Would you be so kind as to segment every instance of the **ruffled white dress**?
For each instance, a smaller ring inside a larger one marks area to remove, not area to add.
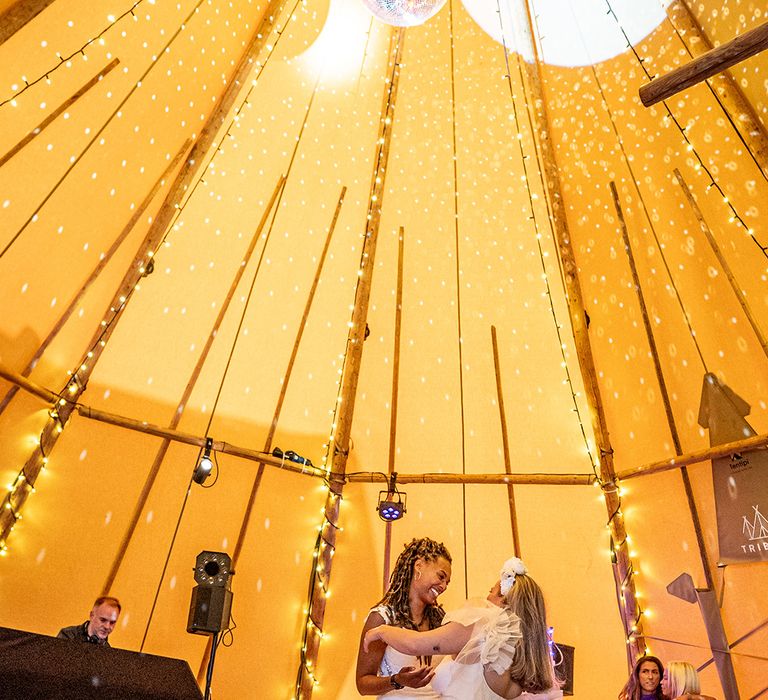
[[[389,677],[407,666],[418,667],[422,665],[418,657],[402,653],[387,645],[378,672],[379,676]],[[401,700],[438,700],[439,698],[430,685],[420,688],[404,688],[400,690],[393,690],[377,697],[382,698],[397,698]],[[370,611],[376,612],[383,618],[386,624],[393,624],[393,618],[392,612],[386,605],[380,605]]]
[[[505,700],[488,686],[484,677],[484,669],[489,668],[500,674],[508,669],[514,657],[516,645],[522,638],[519,618],[513,613],[483,600],[471,600],[462,608],[446,615],[442,623],[457,622],[472,629],[470,640],[454,659],[447,657],[439,664],[432,682],[433,689],[445,700]],[[553,688],[545,692],[539,693],[523,692],[517,700],[555,700],[563,697],[561,689]]]

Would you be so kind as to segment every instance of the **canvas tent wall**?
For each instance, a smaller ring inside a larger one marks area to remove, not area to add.
[[[223,698],[308,696],[354,698],[354,664],[361,621],[381,593],[384,566],[412,536],[443,540],[454,555],[453,581],[443,598],[446,608],[487,591],[514,546],[509,487],[503,483],[460,483],[483,474],[506,474],[503,432],[509,439],[514,500],[520,553],[546,592],[555,637],[576,647],[575,697],[612,698],[626,678],[629,646],[621,573],[612,565],[610,532],[623,520],[631,540],[612,543],[632,563],[645,644],[663,659],[686,658],[701,667],[705,688],[718,697],[720,686],[700,611],[664,590],[682,572],[717,592],[742,698],[767,692],[765,563],[719,567],[710,463],[689,466],[690,500],[680,468],[623,480],[619,514],[615,483],[602,477],[606,460],[620,473],[708,447],[707,431],[697,423],[703,376],[709,370],[751,406],[748,420],[758,435],[768,432],[766,353],[697,217],[697,206],[760,330],[768,326],[765,213],[768,184],[756,150],[744,142],[718,91],[704,83],[652,108],[641,107],[636,90],[652,76],[689,60],[690,34],[659,11],[658,25],[637,36],[631,3],[561,3],[572,45],[582,57],[633,35],[633,48],[592,61],[547,60],[561,45],[546,3],[533,3],[543,102],[537,99],[530,52],[507,25],[504,45],[489,36],[461,3],[450,3],[425,25],[400,32],[373,19],[359,3],[113,1],[49,3],[0,45],[1,229],[2,472],[8,491],[0,566],[0,624],[49,634],[84,617],[93,598],[107,589],[124,602],[115,645],[187,659],[196,673],[206,664],[206,639],[184,633],[195,556],[202,548],[237,553],[233,643],[218,653],[214,691]],[[600,453],[581,350],[576,349],[549,182],[553,164],[589,324],[587,334],[613,455]],[[697,3],[693,15],[711,41],[720,44],[766,20],[759,2]],[[407,486],[408,514],[388,530],[375,513],[376,496],[390,470],[420,480]],[[764,129],[767,58],[764,52],[730,70]],[[349,479],[335,501],[322,478],[305,466],[257,456],[278,446],[310,458],[319,470],[342,461]],[[216,482],[206,490],[189,481],[206,435],[216,440]],[[669,403],[664,400],[622,231],[624,221]],[[320,585],[331,592],[324,609],[307,612],[307,588],[321,560]],[[64,399],[15,388],[23,376]],[[354,405],[349,443],[337,432]],[[320,648],[316,660],[302,655],[306,637]],[[5,2],[0,12],[36,4]],[[701,551],[690,504],[701,522]],[[361,347],[359,374],[349,371]]]

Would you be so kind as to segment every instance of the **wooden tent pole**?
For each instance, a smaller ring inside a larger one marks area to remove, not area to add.
[[[749,31],[699,56],[688,63],[641,87],[639,91],[641,102],[647,107],[667,99],[683,90],[708,78],[768,48],[768,21]]]
[[[520,29],[533,51],[535,58],[533,63],[524,62],[530,92],[527,97],[534,123],[533,133],[539,144],[539,153],[545,169],[547,194],[551,207],[552,224],[562,268],[573,335],[599,455],[600,477],[609,518],[608,524],[614,544],[616,557],[614,574],[617,585],[617,594],[624,604],[621,610],[627,642],[628,659],[632,662],[645,651],[641,619],[632,572],[633,568],[628,549],[626,531],[615,481],[613,454],[588,331],[587,320],[576,263],[564,208],[559,177],[547,114],[540,62],[534,39],[534,29],[530,0],[518,0],[524,16]]]
[[[72,106],[79,99],[93,87],[97,84],[120,63],[119,59],[115,58],[103,68],[92,78],[68,98],[57,108],[9,150],[6,154],[0,157],[0,167],[1,167],[33,140],[37,137],[59,116]],[[2,20],[0,17],[0,24]]]
[[[768,177],[768,131],[761,121],[752,105],[745,96],[736,79],[726,70],[712,77],[711,85],[727,115],[764,174]],[[712,44],[691,10],[688,0],[676,0],[666,10],[671,23],[681,37],[691,56],[697,57],[712,49]]]
[[[269,454],[272,448],[272,444],[290,382],[294,365],[327,255],[347,190],[346,186],[343,186],[340,193],[313,280],[307,298],[286,369],[281,382],[279,394],[262,453]],[[267,462],[260,459],[242,518],[232,557],[232,569],[236,570],[242,550],[245,544],[253,511]],[[209,638],[198,668],[197,679],[199,684],[204,683],[209,662],[213,647],[213,638]],[[297,149],[300,142],[300,138],[296,144]]]
[[[350,445],[351,429],[364,340],[386,177],[405,32],[404,28],[393,28],[389,48],[388,76],[385,85],[372,178],[365,236],[363,244],[360,270],[347,342],[347,349],[340,391],[340,400],[335,430],[330,448],[332,460],[328,494],[324,510],[325,519],[320,534],[320,545],[317,560],[312,562],[312,589],[309,602],[306,644],[297,681],[297,700],[310,700],[315,682],[311,669],[316,669],[325,611],[327,585],[330,580],[332,559],[337,534],[339,509]]]
[[[150,205],[157,194],[177,167],[179,162],[192,144],[192,140],[188,139],[182,146],[148,193],[132,214],[129,220],[109,248],[99,260],[85,281],[60,316],[55,324],[22,371],[23,376],[28,377],[35,368],[47,349],[75,311],[87,292],[133,229]],[[5,410],[17,391],[17,387],[13,386],[0,401],[0,415]]]
[[[285,398],[290,382],[294,365],[322,273],[347,190],[346,186],[343,186],[339,195],[323,249],[317,264],[315,275],[308,294],[304,310],[299,325],[291,354],[281,384],[280,391],[263,450],[266,453],[270,452]],[[233,569],[237,563],[244,545],[252,511],[263,473],[263,464],[260,464],[242,520],[232,559]]]
[[[1,45],[34,18],[55,0],[17,0],[0,15],[0,45]]]
[[[231,284],[186,385],[169,424],[170,430],[175,430],[179,424],[201,373],[222,323],[228,310],[269,217],[274,207],[275,202],[285,183],[285,179],[282,175],[278,181],[260,221],[253,234],[242,261],[237,267]],[[102,595],[107,595],[110,591],[143,511],[170,444],[171,440],[166,437],[158,448],[134,508],[133,513],[119,546],[109,573],[102,589]]]
[[[398,397],[402,311],[403,274],[404,264],[404,227],[400,226],[398,236],[398,262],[396,296],[393,359],[393,368],[391,398],[390,429],[388,451],[388,475],[393,475],[395,467]],[[391,540],[392,522],[387,522],[385,526],[384,558],[383,567],[383,594],[387,591],[390,573],[391,551]]]
[[[103,318],[89,343],[86,356],[80,364],[80,368],[67,383],[67,402],[49,419],[41,432],[40,442],[26,460],[21,470],[25,475],[25,487],[17,492],[20,502],[25,501],[47,457],[67,423],[76,402],[86,389],[88,381],[108,341],[131,294],[144,274],[163,235],[195,174],[202,164],[204,156],[213,143],[216,135],[253,67],[254,59],[268,40],[271,29],[288,0],[270,0],[260,23],[239,62],[220,100],[201,131],[198,139],[178,174],[117,290]],[[0,526],[0,538],[4,537],[4,529]]]
[[[618,217],[619,225],[633,280],[634,285],[638,300],[648,343],[665,410],[668,425],[677,456],[682,455],[682,447],[661,365],[660,358],[655,340],[645,299],[637,269],[622,208],[614,181],[610,181],[609,185]],[[714,589],[714,583],[711,566],[707,553],[701,524],[687,467],[683,466],[680,470],[689,509],[697,541],[700,558],[708,589]]]
[[[695,215],[701,230],[718,260],[735,295],[745,315],[763,350],[764,354],[768,357],[768,341],[763,333],[742,289],[738,284],[732,271],[709,227],[690,189],[679,170],[675,167],[674,175]]]
[[[505,471],[507,475],[512,475],[508,433],[502,388],[500,364],[496,327],[491,325],[491,331],[498,404],[499,410]],[[522,557],[517,519],[515,498],[513,485],[510,481],[507,485],[507,491],[514,550],[514,556]]]

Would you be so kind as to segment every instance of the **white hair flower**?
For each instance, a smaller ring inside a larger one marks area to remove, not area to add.
[[[528,570],[520,558],[516,557],[512,557],[505,562],[500,573],[500,592],[505,597],[514,584],[516,576],[526,574]]]

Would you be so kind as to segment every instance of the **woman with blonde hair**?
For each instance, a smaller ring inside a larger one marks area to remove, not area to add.
[[[369,630],[365,635],[364,646],[369,646],[379,640],[401,652],[412,654],[449,654],[436,669],[432,687],[443,698],[454,700],[553,700],[563,697],[555,678],[548,640],[544,599],[541,589],[528,574],[521,559],[513,558],[506,562],[486,601],[469,600],[465,607],[446,616],[440,628],[425,632],[421,632],[384,625]]]
[[[664,694],[672,700],[715,700],[710,696],[701,695],[699,678],[696,670],[690,663],[681,661],[670,661],[665,669],[661,683]]]

